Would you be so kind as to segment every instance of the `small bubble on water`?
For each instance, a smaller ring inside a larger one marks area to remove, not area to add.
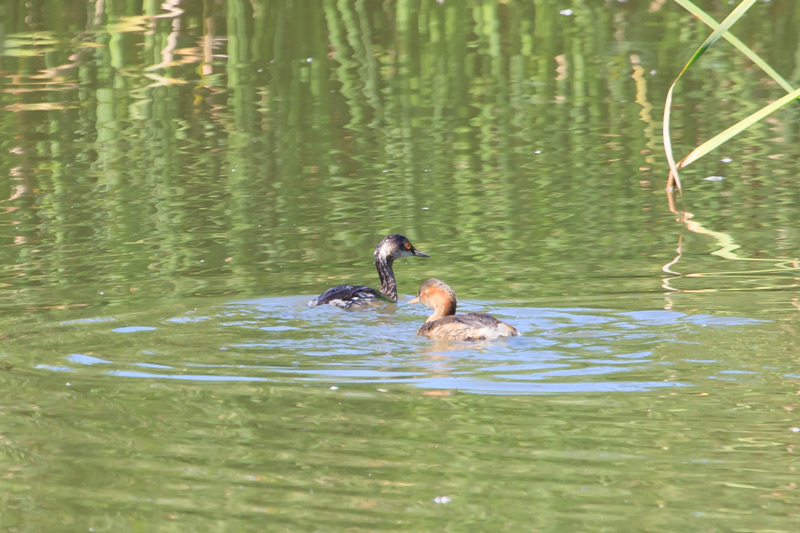
[[[796,427],[792,427],[791,430],[791,431],[795,433],[799,433],[800,432],[800,428]]]
[[[433,499],[434,503],[441,504],[446,504],[451,502],[452,500],[450,497],[446,496],[438,496]]]
[[[534,154],[538,154],[537,155],[542,153],[542,151],[540,150],[536,150],[535,149]]]
[[[705,178],[703,178],[703,180],[708,181],[722,181],[726,179],[726,178],[722,176],[718,176],[714,175],[715,176],[709,176]]]
[[[330,390],[334,390],[333,391],[340,389],[336,386],[332,386],[331,385]]]
[[[722,162],[725,163],[730,163],[734,160],[732,158],[726,157],[719,160]]]
[[[559,13],[564,16],[572,16],[573,14],[573,10],[571,9],[564,9],[559,12]]]

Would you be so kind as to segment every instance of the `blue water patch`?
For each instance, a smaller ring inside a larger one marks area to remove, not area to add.
[[[66,357],[66,359],[72,362],[84,365],[106,364],[110,364],[112,362],[84,354],[73,353]]]
[[[108,322],[113,322],[117,320],[116,318],[112,317],[95,317],[91,318],[87,318],[71,320],[63,321],[59,323],[62,325],[66,325],[89,324]]]
[[[193,317],[181,316],[179,317],[175,317],[167,319],[166,322],[173,323],[183,324],[184,323],[197,323],[207,321],[212,317],[204,316],[199,316]]]
[[[153,327],[143,326],[130,326],[117,328],[111,330],[117,333],[130,333],[148,331],[154,331],[158,328]]]
[[[645,322],[651,324],[657,323],[660,324],[665,324],[674,323],[687,316],[683,313],[663,310],[650,310],[646,311],[639,311],[623,313],[620,313],[621,316],[627,316],[641,322]]]
[[[36,369],[40,369],[61,372],[71,372],[74,370],[69,367],[49,365],[44,364],[40,364],[35,366]]]
[[[135,363],[134,366],[149,368],[158,369],[162,369],[166,370],[173,369],[173,367],[165,365],[150,363]]]
[[[420,372],[399,372],[383,371],[367,369],[354,370],[348,369],[297,369],[275,368],[268,369],[278,373],[284,373],[308,375],[337,377],[344,378],[365,378],[364,382],[370,382],[370,378],[393,378],[407,376],[417,376],[423,374]],[[387,381],[395,382],[395,379]]]
[[[637,352],[625,354],[626,353],[616,354],[615,357],[620,358],[634,360],[639,360],[647,358],[653,355],[653,352],[649,351],[643,351],[641,352]]]
[[[126,371],[121,370],[117,371],[112,371],[107,374],[120,377],[157,379],[184,380],[190,381],[223,382],[246,382],[255,381],[262,382],[269,381],[267,378],[243,376],[224,376],[202,375],[192,375],[182,374],[178,375],[164,374],[159,374],[131,371]]]

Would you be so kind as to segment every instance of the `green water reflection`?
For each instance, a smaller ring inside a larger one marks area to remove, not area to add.
[[[24,302],[48,305],[53,288],[63,303],[96,303],[99,296],[157,298],[195,293],[315,293],[329,279],[342,279],[361,266],[369,276],[368,253],[382,235],[399,230],[436,253],[425,273],[461,282],[475,295],[508,297],[517,292],[559,294],[588,284],[582,294],[643,290],[636,276],[648,276],[647,290],[659,290],[658,268],[672,258],[680,229],[665,209],[659,141],[659,106],[674,60],[702,27],[679,39],[650,30],[688,21],[676,5],[649,12],[643,6],[585,7],[565,17],[550,2],[482,4],[407,2],[388,12],[375,2],[347,5],[269,2],[254,9],[237,3],[183,6],[171,16],[154,4],[144,13],[99,5],[99,12],[50,21],[47,6],[5,2],[10,26],[4,46],[3,106],[4,243],[7,284],[27,289]],[[796,188],[786,187],[795,173],[797,129],[791,108],[774,123],[721,151],[731,163],[709,162],[703,172],[728,175],[726,182],[699,182],[690,210],[702,209],[703,220],[719,232],[738,230],[735,241],[769,257],[786,258],[797,245]],[[678,105],[677,139],[687,145],[710,135],[721,116],[737,115],[774,94],[737,64],[734,55],[721,52],[699,69],[701,81],[689,80]],[[796,35],[773,28],[799,16],[793,2],[774,2],[749,19],[742,38],[765,39],[764,48],[796,48]],[[729,83],[730,76],[742,76],[722,101],[705,97]],[[702,133],[681,111],[702,108]],[[754,219],[776,237],[747,229]],[[760,197],[771,200],[769,212],[758,211]],[[715,245],[702,238],[702,258]],[[750,209],[748,215],[730,219],[730,212]]]
[[[787,409],[796,407],[797,378],[774,383],[768,393],[756,386],[760,379],[726,380],[709,394],[706,389],[637,395],[501,396],[420,394],[403,387],[328,386],[242,383],[206,384],[150,381],[144,389],[135,382],[116,382],[111,390],[106,379],[82,378],[76,383],[30,374],[3,383],[15,393],[14,405],[3,417],[19,421],[5,437],[4,526],[29,530],[76,528],[115,529],[159,525],[181,529],[409,528],[418,530],[511,528],[648,530],[713,529],[725,524],[745,529],[791,530],[796,525],[795,418]],[[21,380],[34,380],[50,391],[44,401],[27,391]],[[436,497],[451,499],[446,505],[432,503]]]
[[[667,167],[659,145],[665,89],[708,30],[672,2],[430,1],[77,2],[0,0],[0,358],[3,527],[6,531],[399,529],[422,530],[798,530],[795,460],[797,371],[799,110],[790,106],[685,171],[685,222],[676,221],[663,193]],[[439,276],[455,288],[465,311],[491,311],[521,329],[523,338],[487,346],[443,348],[413,335],[425,311],[403,306],[357,315],[302,307],[305,298],[337,283],[378,284],[370,254],[382,236],[399,231],[432,258],[396,264],[400,294],[412,294],[426,277]],[[678,152],[687,150],[784,93],[722,44],[695,66],[678,89],[673,127]],[[734,31],[793,83],[797,83],[800,8],[792,0],[760,1]],[[730,6],[704,6],[720,21]]]

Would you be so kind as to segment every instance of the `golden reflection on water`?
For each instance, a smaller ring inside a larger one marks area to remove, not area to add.
[[[718,248],[710,252],[711,255],[718,256],[732,262],[752,262],[769,263],[773,268],[766,268],[683,273],[676,272],[674,269],[681,259],[683,234],[678,236],[677,255],[661,269],[672,277],[663,277],[662,287],[671,292],[703,292],[784,290],[800,287],[800,283],[796,275],[787,280],[785,273],[800,273],[800,260],[784,258],[743,257],[736,251],[742,248],[729,233],[711,230],[696,220],[693,213],[677,210],[676,191],[668,188],[667,193],[670,207],[689,232],[712,238]],[[675,282],[688,278],[706,278],[715,286],[706,286],[702,288],[675,287]],[[744,282],[732,286],[719,283],[720,279],[738,278]],[[673,304],[667,303],[668,308]]]

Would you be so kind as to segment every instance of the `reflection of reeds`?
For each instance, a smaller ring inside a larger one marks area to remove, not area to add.
[[[652,136],[636,134],[653,127],[647,110],[648,71],[643,58],[630,75],[632,48],[643,42],[668,58],[684,45],[675,35],[653,41],[638,16],[655,17],[667,27],[683,23],[682,14],[664,7],[655,14],[603,7],[583,7],[572,17],[561,16],[549,1],[368,3],[327,0],[320,6],[313,2],[171,3],[184,10],[168,12],[151,2],[142,13],[131,3],[71,3],[73,17],[57,21],[57,31],[41,32],[45,9],[13,1],[20,16],[9,17],[13,35],[3,40],[2,70],[15,73],[4,81],[0,95],[2,142],[3,208],[11,208],[23,242],[36,244],[35,260],[26,246],[8,246],[3,262],[46,287],[88,281],[112,291],[224,292],[228,291],[313,292],[326,277],[343,277],[363,262],[354,254],[371,248],[384,233],[399,230],[420,241],[435,244],[442,277],[479,276],[484,265],[518,265],[506,278],[517,286],[535,287],[554,274],[545,269],[531,273],[520,258],[540,254],[543,261],[557,257],[580,275],[614,251],[618,236],[631,232],[629,214],[640,208],[643,191],[636,168],[652,163]],[[797,47],[790,23],[800,24],[800,9],[789,6],[783,40]],[[604,204],[592,192],[594,182],[616,192],[615,202]],[[735,80],[749,99],[758,94],[759,86],[742,75]],[[583,209],[557,212],[549,206],[566,198]],[[771,21],[753,21],[755,35],[768,36]],[[46,9],[67,13],[68,6],[46,1]],[[368,259],[357,280],[373,276]],[[593,229],[591,247],[581,237],[585,228]],[[710,102],[722,114],[732,103]],[[618,160],[628,172],[606,170]],[[785,206],[787,221],[796,221],[796,212]],[[730,80],[713,79],[721,91]],[[88,268],[86,254],[98,257]]]
[[[710,254],[730,261],[743,262],[757,262],[760,268],[745,269],[728,272],[724,271],[680,273],[675,270],[682,257],[683,243],[683,235],[679,236],[676,256],[661,268],[667,275],[662,278],[662,287],[671,292],[709,292],[778,289],[794,288],[800,285],[794,276],[788,284],[782,281],[778,284],[763,282],[751,287],[731,286],[725,287],[681,288],[674,286],[674,281],[681,278],[717,278],[729,276],[749,277],[747,279],[758,279],[771,274],[779,275],[800,270],[798,259],[780,258],[748,257],[736,253],[742,246],[736,242],[730,233],[709,229],[695,219],[695,215],[689,212],[677,209],[676,191],[669,189],[667,193],[671,211],[678,216],[677,220],[683,224],[688,231],[706,237],[714,243],[715,248]]]

